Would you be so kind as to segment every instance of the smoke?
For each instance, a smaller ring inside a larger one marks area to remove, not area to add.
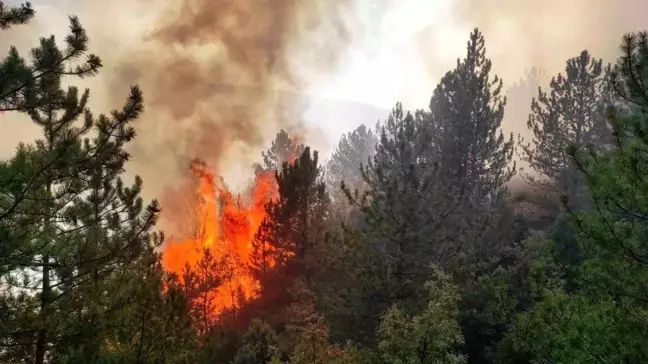
[[[536,97],[537,86],[547,87],[549,80],[560,72],[564,72],[566,60],[579,55],[582,50],[587,49],[595,57],[603,59],[605,63],[614,63],[619,55],[619,47],[622,37],[626,33],[640,31],[648,28],[648,20],[644,15],[648,10],[648,3],[644,0],[572,0],[568,1],[556,0],[533,1],[529,0],[455,0],[454,17],[464,28],[479,27],[486,37],[488,54],[493,61],[493,70],[502,77],[511,91],[525,93],[524,84],[532,87],[525,89]],[[521,132],[527,131],[515,125],[508,125],[509,129]],[[530,96],[526,103],[521,96],[519,100],[510,100],[519,103],[530,104]],[[540,70],[540,74],[527,72],[533,68]],[[526,118],[514,123],[526,125]]]
[[[547,88],[551,78],[564,71],[566,61],[579,55],[586,48],[594,57],[603,59],[605,63],[614,63],[619,55],[619,46],[624,33],[641,31],[648,28],[648,19],[644,16],[648,11],[648,2],[644,0],[545,0],[541,1],[527,0],[453,0],[445,21],[432,24],[418,34],[418,42],[429,79],[438,80],[444,72],[454,67],[455,59],[464,55],[469,32],[477,26],[485,37],[487,54],[493,63],[493,72],[502,77],[508,101],[503,126],[505,132],[519,134],[528,141],[532,137],[526,125],[532,98],[537,96],[537,87]],[[445,54],[453,53],[454,57],[440,57],[435,50],[446,49]]]
[[[648,10],[648,2],[641,0],[621,0],[617,1],[599,0],[546,0],[542,1],[524,0],[453,0],[445,23],[432,24],[419,34],[419,43],[427,63],[432,67],[428,70],[438,76],[438,63],[447,63],[448,59],[440,60],[435,56],[433,43],[439,43],[437,32],[451,29],[447,36],[452,37],[452,49],[463,51],[469,32],[477,26],[486,37],[488,54],[493,61],[494,71],[500,75],[511,84],[524,76],[526,70],[535,67],[545,70],[551,75],[563,70],[567,59],[578,55],[583,49],[587,49],[595,56],[613,62],[618,54],[618,46],[624,33],[640,31],[648,26],[648,20],[643,16]]]
[[[337,0],[324,3],[305,0],[184,0],[160,9],[149,30],[133,46],[112,62],[113,69],[104,71],[110,78],[108,95],[117,97],[111,103],[118,104],[128,84],[139,83],[147,100],[147,115],[138,125],[139,138],[134,143],[132,169],[145,176],[154,176],[165,184],[173,184],[176,177],[186,175],[189,159],[200,157],[219,173],[227,175],[232,168],[250,166],[280,128],[308,134],[301,116],[306,101],[299,94],[312,76],[334,71],[340,56],[353,38],[348,27],[352,4],[345,0]]]
[[[99,55],[105,66],[97,77],[85,80],[71,80],[72,84],[92,90],[90,106],[95,113],[107,112],[124,104],[130,84],[139,84],[144,92],[146,111],[136,125],[137,138],[129,146],[132,158],[127,167],[128,175],[140,174],[145,180],[144,198],[161,197],[166,219],[176,218],[173,208],[184,205],[190,196],[177,191],[190,185],[189,163],[194,157],[204,159],[217,175],[222,175],[233,185],[246,181],[253,172],[252,165],[281,128],[300,135],[311,144],[322,138],[323,133],[304,122],[303,114],[310,100],[304,95],[307,84],[334,72],[355,37],[362,33],[353,0],[314,1],[310,0],[111,0],[58,0],[55,5],[47,1],[36,3],[37,16],[30,24],[2,34],[9,37],[0,43],[6,49],[15,43],[25,55],[29,48],[37,45],[39,37],[55,34],[60,41],[67,32],[67,15],[77,14],[90,35],[90,51]],[[13,114],[2,119],[2,126],[9,140],[0,151],[3,157],[9,157],[18,141],[28,142],[38,135],[38,129],[25,117]]]

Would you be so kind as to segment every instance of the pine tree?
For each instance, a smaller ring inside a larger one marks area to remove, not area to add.
[[[361,164],[366,164],[371,156],[373,156],[378,140],[377,136],[368,128],[364,125],[361,125],[352,131],[343,135],[339,141],[337,147],[327,165],[326,176],[328,186],[333,198],[337,200],[345,199],[340,185],[344,181],[346,186],[354,190],[358,189],[361,192],[364,186],[360,170]]]
[[[144,108],[140,89],[134,86],[123,109],[113,111],[110,116],[94,117],[86,107],[90,91],[79,92],[74,86],[63,91],[61,84],[64,75],[86,76],[94,74],[101,64],[96,56],[90,55],[85,63],[66,69],[68,62],[80,57],[87,48],[87,35],[76,18],[72,17],[66,51],[59,50],[53,37],[41,39],[40,47],[32,51],[33,63],[28,67],[13,48],[3,65],[7,75],[17,71],[24,78],[1,85],[10,85],[2,99],[6,110],[15,110],[27,113],[35,124],[42,128],[43,137],[33,145],[20,145],[14,159],[2,165],[1,207],[0,231],[12,242],[9,257],[15,258],[3,263],[5,284],[13,288],[2,291],[2,314],[6,319],[1,335],[3,344],[21,347],[19,354],[12,357],[12,351],[2,351],[7,360],[25,360],[40,364],[52,357],[94,362],[100,354],[104,340],[115,332],[112,319],[130,303],[129,290],[138,278],[124,272],[141,261],[154,262],[148,259],[162,240],[150,231],[155,224],[159,210],[156,201],[146,207],[139,196],[143,183],[138,176],[132,186],[125,186],[121,178],[128,155],[124,148],[134,136],[132,122],[138,118]]]
[[[330,345],[328,328],[324,322],[324,318],[320,315],[316,315],[312,321],[307,324],[301,329],[293,352],[290,359],[290,364],[327,364],[344,363],[344,350],[340,348]]]
[[[522,159],[528,163],[537,176],[525,175],[525,179],[534,185],[549,189],[556,189],[559,193],[567,195],[574,206],[584,207],[586,197],[584,191],[584,181],[571,161],[566,149],[573,145],[577,149],[590,145],[599,147],[609,143],[611,134],[605,119],[604,109],[611,102],[606,72],[600,59],[593,58],[585,49],[580,55],[567,61],[564,75],[559,74],[551,80],[549,93],[539,88],[537,98],[533,99],[527,124],[533,135],[532,143],[520,142]]]
[[[279,198],[266,205],[266,217],[253,241],[252,263],[250,269],[260,282],[261,288],[261,298],[256,302],[258,314],[270,323],[284,325],[287,318],[278,314],[298,300],[290,290],[297,281],[304,280],[308,289],[312,289],[315,283],[323,273],[322,261],[325,236],[325,228],[328,217],[328,198],[321,168],[318,164],[318,153],[306,148],[293,164],[284,163],[280,172],[276,174],[279,192]]]
[[[501,127],[506,99],[501,95],[502,81],[496,76],[491,76],[491,61],[486,57],[485,42],[481,33],[474,29],[468,42],[466,56],[457,62],[457,66],[443,77],[431,98],[429,111],[406,116],[395,123],[389,120],[384,127],[389,128],[394,124],[393,142],[387,137],[378,146],[375,160],[384,164],[373,163],[372,181],[368,185],[379,187],[366,195],[372,202],[365,211],[370,226],[368,240],[372,244],[380,243],[378,250],[390,247],[384,276],[388,278],[385,288],[391,292],[388,302],[396,302],[408,310],[408,303],[416,307],[421,297],[420,288],[429,275],[429,263],[439,264],[465,287],[469,287],[478,277],[491,274],[498,266],[514,264],[517,221],[506,200],[507,194],[506,184],[515,173],[513,135],[505,139]],[[390,143],[396,147],[388,155],[382,147]],[[469,313],[478,307],[461,307]],[[472,348],[476,345],[476,340],[466,344]],[[486,328],[488,322],[478,322]],[[385,183],[382,187],[374,181]]]
[[[277,134],[272,142],[271,147],[266,151],[262,153],[263,161],[262,165],[257,166],[257,170],[268,171],[280,171],[284,162],[291,162],[303,153],[304,145],[295,137],[289,135],[283,128]]]
[[[569,147],[567,152],[587,183],[589,198],[594,208],[582,211],[567,205],[567,209],[583,254],[583,261],[575,272],[576,287],[567,287],[562,276],[552,284],[538,284],[541,301],[531,310],[521,316],[506,343],[517,354],[536,361],[563,362],[641,363],[648,361],[648,351],[643,343],[648,339],[645,328],[648,323],[648,270],[645,217],[648,212],[645,177],[648,172],[648,141],[646,137],[648,126],[648,33],[626,35],[621,48],[624,52],[611,73],[612,84],[624,103],[615,108],[610,107],[607,114],[612,127],[613,143],[607,148],[583,148]],[[535,262],[535,267],[542,266],[544,262]]]
[[[261,181],[266,184],[268,181],[272,185],[268,192],[272,196],[279,193],[278,188],[275,184],[279,173],[282,169],[284,163],[292,164],[295,160],[304,150],[304,145],[299,142],[298,138],[292,137],[283,129],[276,134],[275,138],[270,147],[267,151],[262,152],[263,163],[256,165],[257,178],[263,178],[267,181]],[[251,256],[250,269],[255,276],[259,279],[264,279],[267,275],[270,268],[274,263],[274,255],[276,250],[269,242],[270,235],[272,234],[274,222],[270,219],[264,219],[255,235],[252,243],[253,249]],[[262,174],[266,174],[266,176],[258,177]]]
[[[290,277],[311,276],[315,273],[315,268],[312,255],[322,238],[323,228],[328,212],[328,198],[321,168],[318,164],[318,151],[311,153],[310,147],[305,147],[300,156],[291,164],[284,162],[280,171],[276,175],[279,193],[279,198],[266,206],[267,215],[254,239],[254,265],[257,271],[261,269],[266,270],[267,249],[271,249],[276,263],[288,269]]]
[[[209,333],[217,317],[218,312],[215,312],[214,302],[216,289],[223,284],[222,262],[217,261],[208,248],[205,248],[194,268],[187,264],[183,273],[182,282],[183,292],[188,301],[189,307],[189,313],[193,323],[199,335],[203,336]]]
[[[132,267],[131,272],[137,279],[126,294],[133,302],[117,316],[113,316],[117,328],[113,336],[106,338],[102,347],[101,356],[102,362],[119,363],[140,363],[144,362],[173,363],[182,363],[197,362],[198,346],[198,336],[190,315],[190,305],[177,278],[164,272],[160,261],[155,255],[148,257],[156,262],[151,265],[145,261]],[[70,362],[75,358],[68,358]]]
[[[515,173],[515,165],[511,168],[514,144],[512,133],[507,141],[500,129],[507,98],[501,96],[502,80],[497,76],[491,77],[492,62],[486,57],[485,40],[480,31],[476,28],[471,34],[467,46],[467,54],[463,60],[458,60],[456,68],[445,75],[435,90],[430,102],[429,122],[431,128],[435,128],[443,177],[465,198],[477,204],[494,199]]]
[[[51,82],[47,80],[64,76],[85,77],[95,74],[102,65],[100,59],[92,54],[88,55],[86,61],[75,66],[65,67],[72,61],[77,59],[86,53],[88,37],[76,17],[70,17],[70,32],[66,39],[66,48],[63,53],[57,48],[54,37],[41,39],[40,46],[32,50],[32,58],[30,64],[22,58],[15,47],[11,48],[9,54],[0,65],[0,112],[18,111],[27,113],[49,101],[44,97]],[[18,248],[18,243],[10,238],[26,234],[22,229],[33,224],[29,217],[19,213],[20,209],[32,209],[26,206],[33,202],[27,197],[40,187],[35,182],[45,173],[55,168],[55,163],[38,164],[28,152],[28,148],[21,145],[11,163],[1,163],[4,170],[0,188],[0,231],[6,243],[3,247],[7,249],[0,257],[0,276],[16,264],[16,259],[20,260],[22,255],[27,256],[29,252],[19,252],[24,246]],[[15,25],[27,23],[34,17],[34,11],[29,2],[13,8],[0,1],[0,29],[5,30]]]
[[[78,59],[86,53],[88,38],[86,33],[76,17],[70,17],[70,32],[66,39],[66,49],[62,50],[58,49],[53,36],[40,39],[40,47],[32,53],[33,58],[30,65],[19,54],[16,47],[11,47],[8,57],[4,59],[0,67],[0,111],[17,111],[26,112],[47,102],[43,97],[43,86],[48,83],[43,79],[60,77],[64,75],[82,77],[91,76],[97,73],[102,64],[100,58],[93,54],[88,54],[85,62],[67,67],[69,63]],[[34,11],[29,2],[13,7],[7,6],[4,2],[0,2],[0,29],[5,30],[15,25],[27,23],[34,17]]]
[[[381,134],[375,155],[361,168],[363,180],[368,187],[361,197],[355,198],[349,189],[343,186],[348,197],[362,209],[366,225],[366,239],[371,251],[376,253],[376,264],[381,272],[383,304],[390,306],[392,302],[414,298],[429,271],[426,266],[431,262],[443,262],[454,254],[451,247],[444,243],[451,233],[442,228],[445,220],[456,206],[457,200],[445,188],[438,175],[439,170],[437,161],[425,156],[433,155],[436,147],[431,130],[423,121],[423,113],[405,114],[401,104],[397,104],[380,130]]]
[[[491,266],[496,265],[507,244],[512,245],[512,237],[501,233],[514,231],[512,226],[505,226],[513,221],[505,199],[507,191],[505,185],[515,173],[515,164],[512,160],[514,149],[513,134],[506,140],[501,130],[506,98],[502,96],[502,80],[497,76],[491,76],[492,62],[486,57],[485,40],[479,29],[475,29],[470,35],[466,56],[457,62],[456,68],[445,75],[435,90],[430,102],[430,109],[425,120],[436,139],[437,151],[427,157],[439,161],[439,176],[446,184],[449,191],[459,199],[459,206],[445,222],[456,232],[451,239],[456,253],[451,272],[472,277],[485,268],[483,264],[489,260]]]
[[[32,19],[34,15],[34,11],[29,2],[23,3],[18,6],[7,6],[4,2],[0,2],[0,30],[7,30],[13,26],[28,23]]]

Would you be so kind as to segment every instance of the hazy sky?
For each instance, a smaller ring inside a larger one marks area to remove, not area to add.
[[[283,90],[316,97],[316,101],[300,104],[298,119],[308,142],[327,152],[340,134],[362,123],[373,125],[399,100],[408,108],[425,107],[437,80],[463,55],[468,35],[476,25],[483,31],[494,70],[509,85],[523,77],[525,70],[534,66],[544,68],[550,76],[562,70],[565,61],[587,47],[594,56],[614,60],[622,33],[647,29],[648,0],[640,0],[209,0],[32,0],[38,12],[34,23],[5,33],[0,41],[3,51],[12,43],[24,50],[36,44],[39,36],[50,34],[64,35],[68,14],[77,14],[90,33],[92,50],[104,59],[105,67],[99,76],[80,85],[92,87],[92,108],[100,113],[119,106],[126,96],[129,83],[138,82],[144,89],[148,110],[138,129],[139,136],[133,149],[132,171],[145,175],[151,194],[157,193],[181,171],[176,167],[194,154],[202,155],[217,164],[221,174],[234,178],[249,171],[249,166],[279,127],[290,125],[279,121],[279,113],[286,111],[286,98],[261,92],[248,109],[232,92],[214,98],[214,88],[222,83]],[[18,141],[33,138],[34,128],[22,117],[4,114],[0,120],[1,134],[0,157],[9,157]],[[506,120],[505,131],[524,132],[526,119],[516,116],[516,120]],[[177,78],[191,79],[191,85],[180,82]],[[241,30],[241,34],[229,34],[230,29]],[[267,64],[277,61],[281,69]],[[344,100],[338,104],[321,100]],[[268,35],[273,32],[281,33],[281,37]],[[233,66],[218,66],[231,61]],[[254,121],[240,121],[248,118],[259,118]],[[188,98],[204,100],[200,104]]]

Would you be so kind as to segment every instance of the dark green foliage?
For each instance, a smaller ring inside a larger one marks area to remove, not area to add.
[[[323,225],[327,217],[328,199],[321,168],[318,164],[318,151],[311,153],[310,147],[305,147],[303,151],[293,163],[284,162],[281,169],[276,176],[279,193],[279,200],[268,204],[266,208],[268,214],[255,241],[265,240],[274,252],[274,256],[280,266],[284,267],[288,275],[294,277],[303,276],[310,277],[318,272],[312,271],[315,267],[315,258],[312,254],[316,249],[318,243],[322,241]]]
[[[570,292],[577,288],[577,272],[580,264],[584,257],[584,253],[577,236],[578,232],[569,219],[568,215],[563,214],[558,216],[556,223],[550,232],[548,236],[555,244],[555,258],[564,268],[565,289]]]
[[[63,76],[85,77],[95,75],[102,65],[101,60],[93,54],[87,55],[84,62],[77,64],[72,63],[83,56],[87,51],[88,36],[76,17],[70,17],[70,32],[65,39],[66,47],[63,51],[59,49],[53,36],[41,39],[39,47],[34,49],[30,52],[32,56],[29,63],[20,56],[16,48],[12,47],[8,55],[0,65],[0,111],[14,111],[29,112],[48,103],[46,90],[53,90],[58,87],[56,83]],[[33,14],[31,8],[26,6],[12,11],[2,11],[6,6],[0,2],[0,27],[4,27],[29,20]],[[55,97],[63,98],[63,94]]]
[[[266,205],[267,215],[253,241],[252,268],[261,285],[261,297],[252,304],[255,309],[255,314],[270,323],[284,339],[281,352],[285,353],[294,347],[295,336],[291,332],[290,326],[301,326],[300,318],[308,316],[313,306],[311,291],[315,282],[324,274],[324,256],[325,228],[328,217],[328,198],[321,168],[318,164],[318,152],[311,152],[310,147],[306,147],[293,163],[284,162],[280,171],[275,174],[280,197]],[[263,250],[271,251],[275,264],[271,268],[265,263]]]
[[[513,244],[513,216],[505,200],[507,193],[505,185],[515,173],[515,164],[512,159],[514,149],[513,136],[505,138],[501,130],[506,98],[501,95],[502,79],[491,74],[492,62],[486,57],[485,40],[480,31],[476,29],[470,34],[465,58],[458,60],[456,68],[445,75],[435,90],[430,102],[430,113],[426,117],[426,121],[432,130],[438,150],[429,158],[435,158],[439,164],[439,178],[443,181],[450,196],[457,196],[456,207],[444,222],[444,228],[453,232],[447,238],[454,254],[443,264],[455,274],[470,279],[497,266],[499,257],[503,257]]]
[[[326,269],[326,277],[315,285],[318,296],[318,307],[325,316],[330,326],[332,339],[336,342],[342,342],[349,340],[368,345],[375,344],[375,331],[382,315],[392,304],[388,296],[389,288],[386,284],[384,267],[380,264],[379,253],[366,243],[367,235],[350,227],[344,227],[340,233],[335,235],[327,242]]]
[[[309,225],[316,221],[317,217],[309,215],[315,212],[314,207],[319,204],[319,200],[326,198],[326,191],[322,179],[322,172],[318,164],[316,150],[312,158],[310,149],[299,143],[289,135],[282,129],[276,136],[270,149],[263,153],[264,167],[257,167],[259,171],[274,172],[278,187],[279,200],[269,203],[266,207],[267,216],[261,223],[252,243],[253,249],[250,268],[255,276],[261,281],[268,284],[277,279],[278,272],[270,270],[271,260],[277,259],[284,264],[295,253],[299,243],[295,238],[301,234],[310,234]],[[301,236],[302,245],[310,244],[311,239],[305,236]],[[292,223],[297,220],[303,223],[299,226]]]
[[[375,154],[366,166],[362,167],[363,178],[368,187],[362,196],[356,200],[347,188],[347,195],[360,206],[365,216],[367,227],[366,242],[372,246],[368,249],[375,251],[377,260],[374,264],[379,264],[387,291],[382,294],[389,298],[387,302],[412,298],[424,280],[428,270],[427,265],[432,259],[442,262],[454,253],[452,248],[443,243],[448,233],[440,230],[445,218],[452,212],[457,203],[440,182],[438,175],[438,163],[432,159],[423,157],[433,153],[429,148],[434,148],[431,131],[424,123],[422,112],[414,115],[404,113],[401,105],[397,104],[386,122],[381,127],[381,136]]]
[[[466,344],[464,349],[470,363],[490,363],[493,358],[493,350],[504,336],[519,304],[514,290],[511,286],[514,278],[511,272],[501,267],[489,275],[483,275],[467,285],[464,289],[462,300],[459,304],[461,311],[460,321]]]
[[[635,112],[642,113],[647,105],[645,80],[648,72],[648,39],[645,31],[637,34],[629,34],[624,37],[621,47],[622,53],[611,73],[611,78],[614,90],[621,99],[621,105],[628,107]],[[623,108],[625,112],[627,108]]]
[[[267,324],[259,320],[255,320],[243,338],[243,343],[238,351],[234,361],[235,364],[265,364],[270,362],[275,356],[279,355],[277,345],[276,335]]]
[[[638,61],[648,55],[644,34],[625,36],[623,47],[625,53],[620,59],[612,74],[616,88],[630,105],[610,110],[609,115],[615,140],[612,147],[604,150],[584,149],[571,151],[574,163],[585,176],[593,205],[593,210],[583,212],[569,211],[584,256],[574,276],[579,286],[570,293],[562,280],[551,282],[538,280],[537,291],[542,300],[529,313],[522,315],[506,343],[507,348],[538,362],[559,360],[563,362],[640,363],[648,359],[646,348],[646,293],[648,278],[648,267],[644,259],[647,249],[644,215],[648,204],[645,200],[646,153],[648,141],[642,134],[648,124],[646,113],[648,90],[645,86],[646,75],[644,69],[645,61]]]
[[[133,86],[124,107],[96,117],[87,108],[89,90],[81,92],[75,87],[62,88],[63,76],[83,77],[95,74],[102,64],[96,56],[90,54],[86,61],[75,65],[73,61],[86,54],[88,37],[77,19],[73,17],[64,50],[58,48],[53,37],[42,39],[39,47],[32,50],[30,63],[25,62],[13,47],[1,66],[0,101],[2,111],[25,112],[42,131],[42,136],[32,145],[19,145],[15,157],[0,165],[0,233],[6,242],[0,262],[0,276],[3,288],[0,292],[0,313],[3,323],[0,333],[0,362],[70,363],[83,362],[110,363],[142,361],[163,350],[164,340],[174,340],[176,336],[157,315],[168,313],[171,320],[176,300],[171,292],[162,293],[162,272],[155,249],[162,243],[162,236],[152,232],[160,211],[156,201],[145,206],[140,196],[142,181],[138,176],[130,187],[120,179],[129,156],[125,148],[135,135],[133,124],[143,111],[143,98],[138,86]],[[24,22],[32,16],[32,9],[27,5],[13,11],[0,4],[4,27]],[[176,328],[185,338],[167,346],[178,351],[165,357],[164,361],[177,362],[188,355],[180,347],[191,348],[191,335],[187,334],[188,326]],[[152,312],[142,310],[154,303],[160,311]],[[152,340],[155,335],[165,333],[164,339]]]
[[[503,185],[508,182],[515,172],[515,165],[511,166],[513,151],[513,134],[507,140],[500,130],[507,98],[501,95],[503,81],[497,76],[491,76],[492,63],[486,56],[485,41],[482,33],[475,29],[470,35],[465,58],[457,61],[457,67],[445,75],[435,90],[430,102],[431,127],[437,129],[435,137],[438,139],[440,159],[444,176],[455,184],[455,188],[468,198],[477,200],[496,194]]]
[[[441,265],[468,289],[481,277],[487,277],[501,265],[514,265],[517,255],[514,241],[519,240],[515,216],[507,203],[505,185],[516,171],[510,164],[514,146],[512,136],[506,141],[500,129],[506,100],[501,96],[501,79],[490,76],[491,62],[486,57],[483,35],[476,29],[470,37],[465,58],[457,62],[457,67],[446,74],[434,92],[427,112],[405,113],[398,103],[380,130],[381,135],[375,154],[361,170],[367,188],[362,196],[354,196],[347,187],[348,197],[362,208],[364,253],[349,270],[355,286],[344,286],[349,299],[345,303],[358,308],[369,302],[362,311],[364,325],[371,327],[370,318],[374,318],[395,303],[405,310],[419,309],[423,298],[421,288],[429,276],[431,263]],[[481,322],[483,326],[497,326],[498,332],[488,341],[488,345],[494,344],[505,329],[508,322],[493,324]],[[474,341],[465,345],[476,348],[478,344]],[[467,305],[466,310],[480,308]]]
[[[0,30],[6,30],[13,26],[27,23],[32,19],[34,15],[34,11],[32,7],[30,2],[23,3],[18,6],[9,6],[3,2],[0,2]]]

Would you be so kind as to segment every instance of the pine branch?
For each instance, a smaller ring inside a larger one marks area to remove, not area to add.
[[[28,23],[34,16],[35,13],[32,7],[30,2],[28,2],[21,4],[17,7],[8,6],[4,2],[0,2],[0,30],[6,30],[10,28],[15,25],[20,25]]]

